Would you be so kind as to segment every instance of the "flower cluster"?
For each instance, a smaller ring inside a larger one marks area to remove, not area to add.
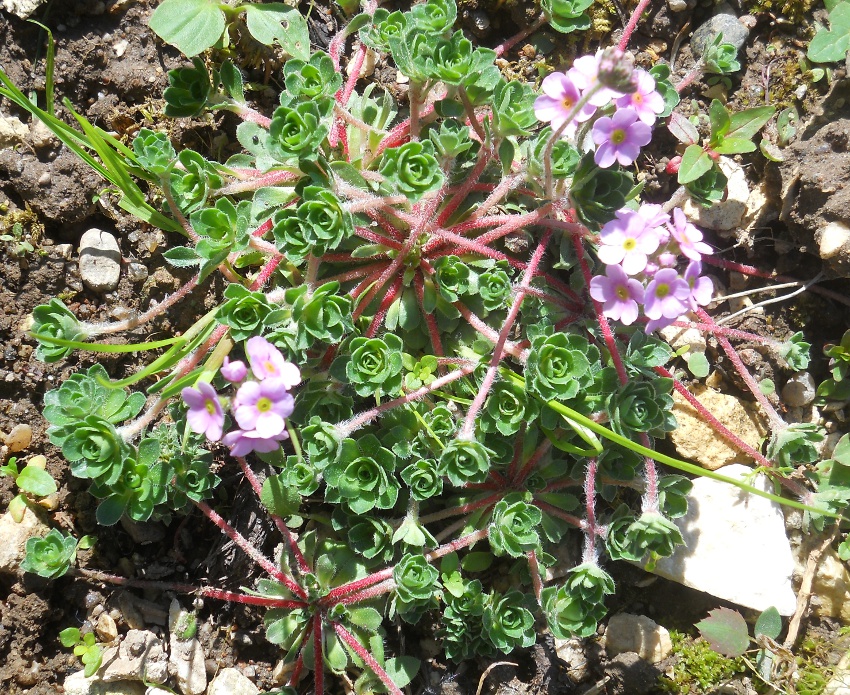
[[[702,233],[688,221],[680,208],[674,209],[672,220],[660,205],[642,204],[637,211],[625,208],[617,212],[615,218],[602,227],[597,255],[606,266],[606,274],[591,278],[590,296],[603,304],[603,314],[628,326],[637,320],[640,304],[648,321],[646,333],[668,326],[687,312],[710,303],[713,289],[709,278],[701,276],[701,257],[713,251],[702,239]],[[685,272],[680,275],[675,268],[680,254],[689,260]]]
[[[564,137],[577,140],[582,147],[592,146],[581,135],[577,136],[579,126],[595,118],[590,133],[592,142],[596,147],[594,158],[598,167],[607,168],[616,163],[626,166],[634,162],[643,146],[647,145],[651,138],[651,129],[657,117],[665,108],[664,99],[656,89],[655,79],[647,72],[640,69],[632,69],[625,57],[609,50],[577,58],[567,73],[553,73],[542,80],[541,89],[544,94],[536,99],[534,106],[535,114],[540,121],[550,122],[553,131],[561,131]]]
[[[223,436],[225,417],[222,401],[212,385],[206,382],[199,382],[196,388],[187,387],[182,390],[182,397],[188,408],[187,421],[191,430],[205,435],[211,441],[223,440],[234,456],[243,456],[253,451],[267,453],[277,449],[282,441],[288,438],[285,421],[294,411],[294,397],[288,392],[302,380],[298,367],[287,361],[274,345],[260,335],[249,339],[245,345],[253,379],[247,379],[248,369],[244,362],[226,359],[221,371],[225,379],[234,384],[241,383],[229,407],[238,427]]]

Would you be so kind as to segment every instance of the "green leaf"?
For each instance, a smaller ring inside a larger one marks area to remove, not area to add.
[[[713,99],[709,108],[709,117],[711,129],[711,143],[717,143],[722,142],[724,137],[729,131],[731,123],[730,114],[721,102],[717,99]]]
[[[162,254],[170,264],[176,267],[188,267],[200,265],[202,259],[193,248],[179,246],[169,249]]]
[[[719,154],[727,154],[748,153],[756,150],[756,145],[749,139],[737,137],[725,137],[722,142],[712,149]]]
[[[726,608],[719,608],[709,612],[709,617],[699,622],[695,626],[700,632],[701,636],[708,641],[711,648],[723,655],[731,658],[743,655],[749,646],[750,641],[746,622],[739,612]]]
[[[55,493],[58,489],[56,483],[50,474],[46,470],[28,465],[21,472],[18,476],[16,481],[17,487],[23,491],[30,493],[39,497],[44,497]]]
[[[225,30],[226,22],[225,14],[220,8],[217,0],[164,0],[156,9],[150,19],[149,26],[164,41],[175,46],[187,57],[193,57],[213,46],[221,37]]]
[[[71,648],[77,645],[80,641],[80,632],[78,628],[70,627],[60,631],[59,636],[60,641],[63,647],[67,648]]]
[[[782,628],[782,619],[776,608],[771,606],[760,614],[756,622],[754,629],[754,635],[757,637],[762,634],[774,640],[778,638]]]
[[[670,116],[668,125],[668,129],[674,137],[684,144],[689,145],[696,145],[699,141],[699,133],[694,125],[684,116],[675,111]]]
[[[349,619],[351,623],[357,626],[373,632],[377,631],[381,624],[382,618],[380,612],[373,608],[369,607],[351,608],[349,614]]]
[[[715,165],[712,159],[698,144],[688,146],[682,158],[678,174],[678,180],[679,184],[686,184],[696,180],[709,171]]]
[[[464,571],[471,572],[480,572],[486,570],[492,565],[494,558],[491,552],[480,551],[476,551],[466,554],[461,562],[461,566]]]
[[[709,375],[709,364],[704,353],[693,353],[685,358],[689,369],[693,375],[698,378],[703,378]]]
[[[99,524],[105,526],[111,526],[117,523],[123,515],[127,505],[128,499],[122,495],[114,494],[101,501],[96,510],[96,519]]]
[[[775,112],[775,107],[771,106],[764,106],[741,111],[732,115],[730,121],[730,127],[726,135],[727,138],[737,138],[751,140],[762,127],[771,119]]]
[[[310,45],[307,25],[306,21],[299,11],[282,3],[268,3],[263,5],[251,4],[243,6],[246,12],[246,24],[251,36],[261,43],[271,46],[276,42],[292,57],[307,61],[310,57]]]
[[[839,2],[830,12],[829,16],[830,30],[821,28],[811,41],[807,50],[807,58],[813,62],[822,63],[843,61],[847,51],[850,47],[850,2]]]
[[[287,516],[298,511],[301,502],[301,498],[296,489],[288,486],[284,475],[280,474],[267,477],[263,484],[261,494],[261,502],[271,513],[277,516]]]
[[[420,660],[411,656],[401,656],[387,659],[384,665],[384,669],[399,689],[403,688],[411,682],[418,672],[421,664]]]

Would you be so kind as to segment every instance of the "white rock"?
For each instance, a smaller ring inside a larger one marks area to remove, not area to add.
[[[741,166],[729,158],[721,156],[718,160],[719,167],[728,178],[726,199],[707,208],[701,206],[688,199],[682,208],[687,218],[697,226],[719,231],[728,231],[738,228],[747,210],[748,201],[750,194],[745,172]]]
[[[117,241],[113,235],[96,228],[92,228],[85,232],[80,240],[79,255],[79,270],[82,281],[91,290],[97,292],[106,292],[114,290],[117,286],[119,281],[121,265],[121,254]]]
[[[846,254],[850,245],[850,227],[843,222],[835,221],[826,225],[819,233],[819,254],[822,259],[830,259],[840,254]]]
[[[811,611],[816,616],[838,618],[845,622],[850,622],[850,572],[832,548],[828,548],[821,558],[816,571],[812,588]],[[797,575],[801,576],[806,564],[807,557],[801,554],[808,546],[801,544],[794,548],[798,565]]]
[[[671,557],[659,559],[654,573],[737,604],[761,611],[774,605],[781,615],[792,615],[797,604],[791,581],[794,563],[780,505],[760,497],[747,493],[729,484],[705,478],[697,478],[688,497],[688,513],[675,521],[685,542]],[[745,465],[735,464],[721,469],[717,472],[731,478],[741,479],[753,473]],[[767,492],[772,492],[772,486],[764,475],[759,475],[751,485]]]
[[[84,672],[80,671],[68,676],[63,683],[64,695],[145,695],[146,689],[142,683],[130,681],[122,681],[107,683],[93,678],[85,679]]]
[[[26,19],[32,15],[38,7],[42,5],[47,0],[3,0],[3,9],[17,16],[22,19]]]
[[[164,684],[168,677],[168,659],[161,641],[153,632],[139,630],[130,630],[118,646],[105,650],[103,657],[103,664],[97,675],[105,682],[112,682],[126,680],[145,681],[156,684]]]
[[[38,150],[52,148],[58,146],[59,141],[50,129],[40,119],[33,119],[29,128],[29,139],[33,146]]]
[[[237,669],[231,668],[225,668],[218,673],[210,685],[207,695],[258,695],[260,689],[255,685]]]
[[[693,328],[684,328],[673,326],[669,326],[660,330],[661,335],[675,351],[686,345],[689,347],[691,353],[705,353],[707,345],[705,336],[699,329]]]
[[[25,557],[27,539],[46,536],[50,528],[44,524],[30,508],[26,506],[23,518],[20,523],[16,522],[8,511],[0,517],[0,566],[0,573],[18,573],[20,563]]]
[[[687,0],[668,0],[668,5],[671,11],[675,13],[680,12],[687,10],[689,6]]]
[[[590,670],[584,640],[573,638],[568,640],[555,639],[555,648],[556,654],[568,667],[567,671],[570,678],[574,683],[582,682],[588,677]]]
[[[841,659],[837,665],[830,680],[823,691],[823,695],[850,695],[850,652],[847,652]]]
[[[0,149],[10,148],[24,140],[28,136],[29,132],[28,126],[15,116],[0,116]]]
[[[645,616],[626,613],[620,613],[610,618],[605,634],[605,648],[609,659],[623,652],[635,652],[643,659],[651,663],[658,663],[666,658],[672,651],[672,644],[668,630]]]
[[[673,412],[679,426],[669,435],[680,456],[695,461],[705,468],[713,470],[734,462],[749,462],[750,458],[721,438],[696,410],[675,390],[673,394],[674,403]],[[756,411],[748,410],[739,399],[695,383],[690,390],[704,407],[741,440],[757,449],[766,433],[763,422]]]
[[[814,379],[810,373],[806,372],[798,372],[791,377],[786,383],[781,392],[782,398],[786,405],[793,407],[804,407],[810,404],[815,398],[817,386]]]
[[[103,612],[98,616],[95,628],[98,637],[101,642],[109,643],[117,639],[118,633],[115,621],[107,612]]]
[[[207,679],[204,654],[200,642],[193,636],[189,639],[181,639],[180,634],[187,629],[186,619],[189,614],[181,608],[179,603],[175,598],[170,605],[168,622],[170,635],[169,671],[176,679],[179,688],[186,695],[201,695],[207,689]]]
[[[14,426],[10,432],[5,437],[5,443],[11,453],[18,453],[28,448],[32,441],[33,432],[31,426],[25,423],[21,423]]]

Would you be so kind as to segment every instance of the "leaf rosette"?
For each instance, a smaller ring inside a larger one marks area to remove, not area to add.
[[[76,556],[77,541],[71,536],[66,536],[56,529],[51,529],[44,538],[29,538],[26,543],[26,555],[20,566],[23,571],[34,573],[49,579],[54,579],[64,575],[68,571]]]
[[[598,349],[582,337],[574,334],[556,333],[550,336],[538,336],[533,340],[526,367],[526,381],[528,390],[546,400],[567,400],[575,397],[579,391],[592,383],[591,363],[597,364],[600,357]]]
[[[395,148],[385,150],[378,170],[390,186],[415,202],[425,194],[440,188],[444,180],[444,176],[434,155],[434,145],[430,140],[424,141],[412,141]]]
[[[330,464],[324,471],[324,478],[327,485],[326,500],[330,502],[344,501],[354,514],[363,514],[374,508],[391,509],[398,499],[399,485],[393,474],[396,464],[395,455],[389,450],[381,446],[379,440],[373,435],[366,435],[359,440],[347,439],[342,442],[340,453],[336,461]]]
[[[495,505],[489,527],[489,540],[495,555],[509,555],[513,557],[521,557],[531,550],[540,550],[540,538],[537,529],[542,520],[542,513],[538,508],[527,503],[521,493],[511,493]]]
[[[319,102],[313,101],[296,103],[293,107],[281,106],[276,109],[272,117],[268,135],[267,144],[269,154],[280,162],[289,163],[300,159],[315,160],[322,142],[330,131]]]
[[[483,625],[489,639],[496,648],[505,653],[510,653],[514,648],[531,646],[536,641],[536,632],[534,628],[534,617],[526,606],[530,603],[526,595],[518,591],[511,591],[504,595],[493,594],[486,602],[483,614]]]
[[[479,483],[485,480],[490,469],[490,451],[479,442],[471,440],[454,439],[443,449],[438,462],[438,470],[441,475],[447,476],[452,484],[458,487],[462,486],[466,483]]]
[[[401,617],[410,622],[417,622],[422,613],[432,606],[434,593],[437,587],[438,570],[429,563],[423,555],[405,554],[393,569],[393,579],[395,583],[396,601],[396,609]]]
[[[421,501],[440,495],[443,488],[443,481],[438,472],[436,462],[432,459],[420,459],[410,464],[399,473],[402,479],[409,488],[411,496],[415,499]]]
[[[31,332],[38,335],[69,341],[83,341],[89,336],[76,317],[65,305],[60,299],[53,298],[46,304],[36,306],[32,313],[33,320]],[[72,352],[75,348],[68,346],[64,346],[39,340],[39,344],[36,353],[36,358],[47,363],[53,363],[63,358]]]

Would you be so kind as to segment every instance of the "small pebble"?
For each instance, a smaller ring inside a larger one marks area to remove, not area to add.
[[[725,4],[720,6],[718,13],[713,16],[694,31],[690,44],[692,52],[696,58],[702,57],[705,50],[719,33],[723,35],[722,43],[732,44],[736,49],[740,49],[746,42],[749,36],[749,30],[737,17],[729,6]]]
[[[113,48],[117,57],[122,57],[126,51],[129,44],[127,40],[121,40],[114,44]]]
[[[145,266],[137,262],[131,262],[128,266],[127,274],[130,281],[135,283],[144,281],[149,276],[148,270]]]
[[[786,383],[781,392],[783,401],[790,407],[804,407],[810,404],[815,398],[817,386],[813,377],[807,372],[799,372],[791,377]]]
[[[121,254],[116,238],[111,234],[96,228],[92,228],[85,232],[80,240],[79,257],[79,268],[82,281],[91,290],[97,292],[106,292],[114,290],[117,286],[119,281],[121,265]]]
[[[49,171],[44,171],[38,179],[37,182],[40,187],[45,187],[50,186],[52,180],[51,175]]]
[[[26,424],[18,424],[5,436],[5,443],[11,453],[16,453],[25,450],[31,444],[32,438],[32,429],[30,425]]]
[[[95,628],[98,637],[104,642],[112,642],[117,638],[118,634],[116,623],[109,613],[103,612],[98,616]]]

